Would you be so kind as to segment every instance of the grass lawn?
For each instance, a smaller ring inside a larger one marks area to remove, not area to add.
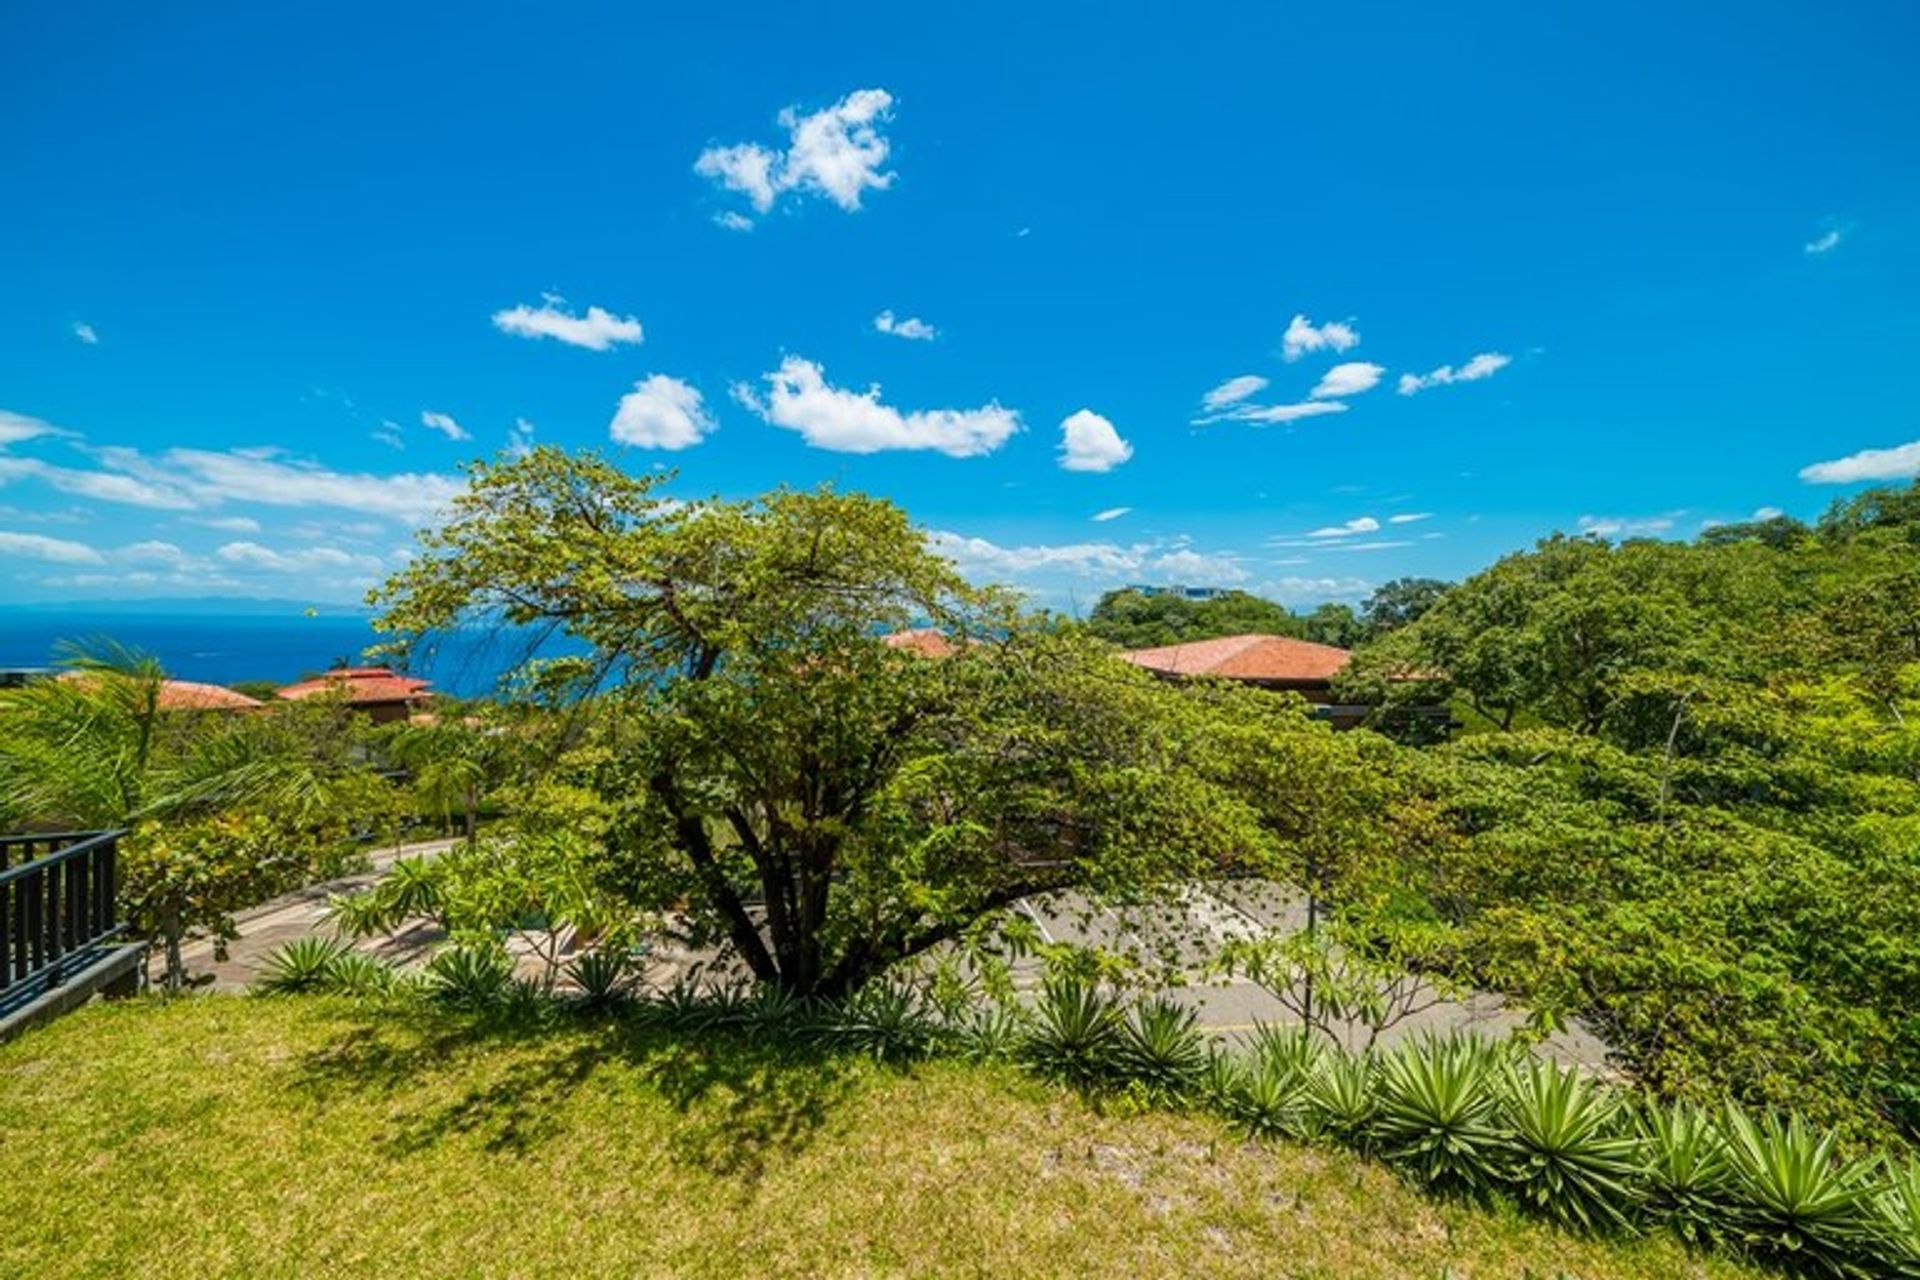
[[[1578,1239],[1508,1213],[1435,1203],[1403,1187],[1388,1171],[1335,1151],[1250,1144],[1208,1118],[1100,1113],[1073,1096],[1006,1069],[939,1063],[892,1069],[848,1059],[784,1058],[727,1038],[700,1044],[610,1023],[508,1035],[428,1013],[398,1017],[323,999],[207,998],[94,1006],[0,1048],[0,1276],[364,1277],[811,1276],[1155,1276],[1660,1278],[1758,1275],[1728,1262],[1693,1258],[1664,1238],[1612,1245]]]

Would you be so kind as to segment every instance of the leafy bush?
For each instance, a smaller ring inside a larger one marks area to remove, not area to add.
[[[426,964],[423,976],[425,990],[431,998],[456,1007],[476,1010],[500,1007],[514,994],[512,963],[502,948],[483,945],[458,945],[437,953]]]
[[[1197,1018],[1195,1011],[1162,996],[1135,1004],[1123,1024],[1117,1066],[1143,1085],[1149,1097],[1160,1103],[1177,1103],[1188,1099],[1197,1089],[1207,1068],[1208,1056],[1204,1038],[1196,1028]]]
[[[1871,1275],[1863,1260],[1875,1237],[1873,1185],[1867,1167],[1837,1158],[1838,1137],[1834,1132],[1816,1133],[1799,1115],[1755,1118],[1729,1104],[1723,1118],[1730,1174],[1730,1208],[1741,1239],[1755,1254],[1793,1270],[1819,1276],[1848,1277]]]
[[[1376,1084],[1377,1060],[1370,1055],[1351,1056],[1343,1053],[1331,1053],[1323,1058],[1307,1084],[1306,1099],[1317,1129],[1357,1149],[1368,1150],[1379,1104]]]
[[[1077,1084],[1111,1083],[1122,1072],[1126,1022],[1116,1001],[1076,975],[1049,977],[1034,1013],[1034,1024],[1024,1049],[1029,1060],[1045,1074]]]
[[[1635,1121],[1642,1168],[1642,1202],[1648,1217],[1669,1227],[1691,1244],[1706,1245],[1724,1236],[1730,1175],[1725,1138],[1710,1113],[1687,1103],[1670,1106],[1655,1104],[1641,1110]]]
[[[256,991],[273,994],[293,994],[333,990],[338,963],[352,952],[348,944],[331,938],[308,936],[292,940],[268,955],[263,972],[252,985]]]
[[[566,976],[578,988],[580,1004],[587,1009],[605,1009],[626,998],[630,988],[631,966],[627,953],[619,948],[601,947],[577,956],[567,967]]]
[[[1435,1189],[1480,1194],[1492,1189],[1498,1179],[1503,1151],[1510,1150],[1511,1135],[1499,1128],[1498,1097],[1494,1084],[1499,1065],[1490,1046],[1475,1037],[1457,1035],[1444,1038],[1429,1038],[1404,1046],[1382,1059],[1378,1076],[1379,1110],[1372,1127],[1386,1157]]]
[[[864,1053],[878,1060],[901,1059],[923,1055],[933,1047],[941,1032],[916,990],[904,984],[881,982],[870,984],[825,1012],[832,1047]]]
[[[1617,1094],[1578,1072],[1538,1058],[1529,1058],[1504,1072],[1503,1131],[1512,1153],[1506,1174],[1521,1200],[1567,1224],[1587,1229],[1628,1227],[1635,1206],[1639,1146],[1626,1128],[1624,1105]]]
[[[1880,1257],[1888,1273],[1906,1280],[1920,1280],[1920,1163],[1909,1161],[1902,1166],[1888,1168],[1886,1182],[1876,1200],[1877,1228],[1880,1239]]]

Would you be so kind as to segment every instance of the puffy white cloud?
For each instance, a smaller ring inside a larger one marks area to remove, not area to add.
[[[1130,507],[1122,506],[1102,510],[1091,517],[1092,521],[1102,523],[1111,521],[1129,514],[1134,510]]]
[[[618,344],[640,344],[644,337],[641,323],[633,316],[618,316],[598,306],[589,306],[584,315],[576,315],[565,309],[564,298],[546,294],[540,307],[535,308],[524,304],[494,313],[491,323],[502,332],[529,338],[551,338],[567,344],[595,351],[606,351]]]
[[[1349,362],[1336,365],[1327,372],[1309,393],[1310,398],[1318,400],[1356,395],[1370,390],[1378,384],[1385,371],[1383,366],[1367,362]]]
[[[1172,581],[1200,585],[1217,585],[1223,583],[1244,581],[1248,576],[1235,557],[1183,549],[1159,556],[1147,562],[1146,567]]]
[[[507,448],[508,453],[515,457],[524,457],[533,450],[535,431],[534,423],[523,417],[519,417],[509,432]]]
[[[86,345],[98,345],[99,339],[96,330],[88,323],[76,321],[71,326],[71,330],[76,339]]]
[[[1798,473],[1801,480],[1811,483],[1846,484],[1870,481],[1915,478],[1920,475],[1920,440],[1888,448],[1867,449],[1847,456],[1808,465]]]
[[[352,553],[332,547],[314,547],[280,552],[249,540],[223,544],[214,554],[220,561],[243,568],[290,574],[349,570],[376,572],[385,567],[379,557],[370,554]]]
[[[199,505],[191,496],[172,486],[153,483],[127,475],[59,466],[36,459],[0,457],[0,485],[21,479],[35,479],[60,492],[95,500],[165,510],[187,510]]]
[[[262,531],[258,520],[242,516],[227,516],[223,517],[185,517],[185,522],[220,531],[257,534]]]
[[[443,435],[450,441],[458,442],[471,440],[471,434],[449,415],[434,411],[423,411],[421,418],[422,425]]]
[[[1365,579],[1350,577],[1324,577],[1286,576],[1262,582],[1256,589],[1258,594],[1293,607],[1336,601],[1357,601],[1371,594],[1377,584]]]
[[[65,434],[51,424],[36,417],[0,409],[0,447],[42,437]]]
[[[1237,404],[1219,413],[1194,420],[1195,425],[1206,425],[1226,421],[1242,421],[1261,425],[1290,422],[1315,416],[1345,412],[1349,408],[1345,403],[1333,400],[1315,400],[1305,402],[1264,406],[1248,404]]]
[[[1823,255],[1838,247],[1844,235],[1842,228],[1831,228],[1803,246],[1805,253],[1810,256]]]
[[[1627,517],[1582,515],[1576,525],[1580,532],[1605,538],[1654,536],[1671,530],[1676,522],[1672,516]]]
[[[104,564],[104,558],[98,550],[84,543],[41,535],[0,530],[0,556],[19,557],[64,564]]]
[[[754,220],[736,211],[727,210],[716,214],[713,220],[716,225],[728,230],[738,232],[744,232],[752,230],[755,225]]]
[[[184,550],[175,544],[158,539],[131,544],[120,548],[114,553],[116,559],[138,564],[158,564],[178,567],[187,564],[190,558]]]
[[[890,119],[894,99],[886,90],[858,89],[822,111],[802,115],[795,106],[784,109],[777,119],[789,135],[784,151],[753,143],[708,148],[696,159],[695,172],[745,196],[757,213],[769,213],[780,196],[789,193],[818,194],[847,211],[859,209],[864,191],[888,189],[895,175],[883,170],[891,145],[878,126]],[[746,228],[722,222],[736,230]]]
[[[1377,532],[1381,526],[1377,519],[1369,516],[1362,516],[1337,525],[1324,527],[1311,531],[1308,536],[1315,539],[1344,538],[1358,534]]]
[[[664,374],[654,374],[634,385],[634,389],[621,398],[609,430],[615,441],[638,447],[676,451],[698,444],[717,427],[714,419],[706,409],[700,392],[688,383]]]
[[[762,377],[769,390],[764,398],[744,383],[733,388],[735,397],[769,423],[799,432],[810,445],[834,451],[864,454],[890,450],[932,450],[957,458],[981,456],[998,448],[1021,427],[1018,413],[994,403],[971,409],[939,409],[905,412],[882,403],[878,384],[860,393],[827,384],[820,364],[791,355],[776,370]]]
[[[1108,472],[1130,459],[1133,453],[1132,445],[1123,440],[1109,419],[1083,408],[1061,422],[1060,467],[1070,471],[1093,472]]]
[[[1511,363],[1511,357],[1501,353],[1482,353],[1474,356],[1457,369],[1449,365],[1443,365],[1424,375],[1403,374],[1398,381],[1398,394],[1408,396],[1434,386],[1475,381],[1490,377]]]
[[[99,451],[109,465],[147,480],[164,482],[187,494],[190,503],[207,507],[231,500],[269,506],[338,508],[410,523],[432,520],[465,486],[458,477],[429,473],[378,475],[338,472],[314,463],[285,460],[273,451],[172,449],[156,459],[147,459],[133,450],[113,449]]]
[[[1316,328],[1304,314],[1295,314],[1282,337],[1282,356],[1289,362],[1296,361],[1306,354],[1325,350],[1340,354],[1359,344],[1360,337],[1351,320],[1330,322]]]
[[[1139,548],[1126,548],[1107,542],[1004,547],[985,539],[939,530],[928,533],[927,542],[933,551],[954,561],[964,572],[993,576],[1019,576],[1041,571],[1066,571],[1083,575],[1123,575],[1137,573],[1145,560]]]
[[[877,331],[910,340],[931,341],[937,336],[937,329],[918,318],[898,319],[891,310],[884,310],[874,318],[873,325]]]
[[[1269,385],[1269,379],[1256,375],[1240,375],[1226,381],[1210,390],[1203,396],[1202,405],[1207,412],[1216,412],[1230,405],[1238,403],[1263,390]]]

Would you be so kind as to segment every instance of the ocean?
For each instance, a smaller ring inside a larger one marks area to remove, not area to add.
[[[41,667],[55,664],[63,644],[109,640],[157,658],[171,677],[220,684],[260,680],[288,683],[335,665],[360,662],[363,651],[380,640],[364,617],[338,614],[306,617],[305,612],[168,615],[146,611],[121,613],[93,608],[68,612],[40,607],[0,611],[0,668]],[[492,692],[500,675],[526,653],[526,636],[504,629],[454,632],[439,638],[431,649],[418,654],[408,670],[433,681],[436,690],[456,696],[479,696]]]

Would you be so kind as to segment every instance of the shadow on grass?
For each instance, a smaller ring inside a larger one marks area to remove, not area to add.
[[[472,1015],[370,1006],[351,1010],[334,1035],[295,1062],[295,1088],[318,1102],[335,1102],[357,1097],[381,1099],[388,1108],[378,1146],[393,1157],[405,1157],[454,1139],[476,1140],[489,1152],[521,1155],[557,1137],[569,1127],[569,1097],[597,1072],[617,1066],[670,1105],[679,1119],[665,1139],[675,1159],[718,1176],[756,1181],[771,1162],[797,1154],[856,1087],[862,1063],[773,1036],[736,1030],[686,1031],[652,1025],[630,1016],[583,1017]]]

